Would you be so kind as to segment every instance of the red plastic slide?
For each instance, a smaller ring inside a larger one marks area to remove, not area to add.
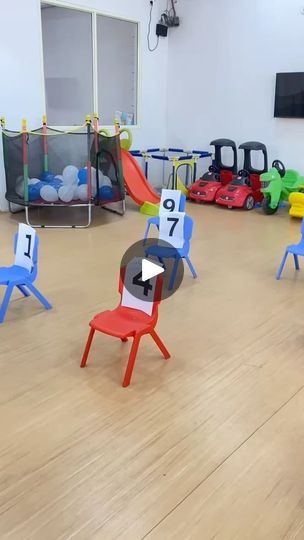
[[[137,204],[141,205],[145,202],[155,203],[156,204],[160,202],[160,198],[158,194],[151,188],[139,165],[134,157],[126,150],[122,149],[121,152],[122,157],[123,173],[127,191],[131,197]]]

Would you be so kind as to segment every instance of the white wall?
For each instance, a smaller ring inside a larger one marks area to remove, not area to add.
[[[280,158],[288,167],[297,168],[304,174],[304,120],[273,119],[275,74],[281,71],[304,71],[304,16],[300,14],[304,0],[179,0],[178,13],[181,17],[181,27],[170,31],[169,39],[168,136],[170,144],[186,146],[207,148],[212,138],[225,137],[234,139],[239,143],[249,140],[260,140],[268,145],[270,158]]]
[[[29,126],[33,128],[41,125],[41,119],[44,112],[44,98],[42,88],[43,81],[41,39],[40,5],[39,0],[13,0],[7,1],[1,0],[0,65],[0,71],[2,75],[2,83],[0,87],[0,101],[1,107],[0,114],[6,116],[7,127],[11,129],[19,129],[23,117],[27,117]],[[153,145],[166,145],[166,103],[167,96],[166,79],[168,40],[162,39],[158,48],[153,54],[147,50],[146,39],[149,9],[149,0],[80,0],[79,5],[99,10],[109,15],[130,18],[141,22],[140,47],[141,56],[140,115],[140,127],[134,130],[134,147],[144,148]],[[0,148],[0,210],[6,209],[6,204],[4,198],[5,186],[4,173],[2,159],[2,148]],[[160,13],[165,7],[165,0],[156,0],[154,15],[153,28]],[[77,0],[73,0],[73,4],[78,4]]]

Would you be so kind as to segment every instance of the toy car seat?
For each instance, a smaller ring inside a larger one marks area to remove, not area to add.
[[[214,160],[213,164],[215,168],[219,171],[221,183],[225,185],[232,181],[234,175],[237,174],[237,170],[238,166],[237,161],[237,149],[236,144],[233,140],[222,138],[211,141],[210,145],[215,146]],[[222,154],[223,148],[231,148],[233,153],[233,161],[232,165],[227,165],[223,163],[223,158]]]

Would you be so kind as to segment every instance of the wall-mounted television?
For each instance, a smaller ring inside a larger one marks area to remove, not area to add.
[[[275,118],[304,118],[304,72],[296,72],[294,73],[277,73],[276,78],[275,109],[274,114]]]

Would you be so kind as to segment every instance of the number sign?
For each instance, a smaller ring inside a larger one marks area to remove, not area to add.
[[[182,192],[177,190],[163,189],[162,191],[160,204],[159,215],[170,212],[178,212],[180,204],[181,193]]]
[[[121,305],[127,307],[139,310],[151,315],[152,313],[157,277],[152,278],[142,282],[142,258],[136,257],[129,263],[128,263],[125,274]]]
[[[35,243],[36,231],[31,227],[25,224],[20,224],[18,231],[18,237],[15,258],[15,265],[25,268],[29,271],[31,271],[33,264],[33,259],[34,247]]]
[[[173,212],[164,214],[159,217],[160,221],[159,228],[159,239],[169,243],[176,248],[182,248],[184,244],[184,223],[185,213],[181,212]]]

